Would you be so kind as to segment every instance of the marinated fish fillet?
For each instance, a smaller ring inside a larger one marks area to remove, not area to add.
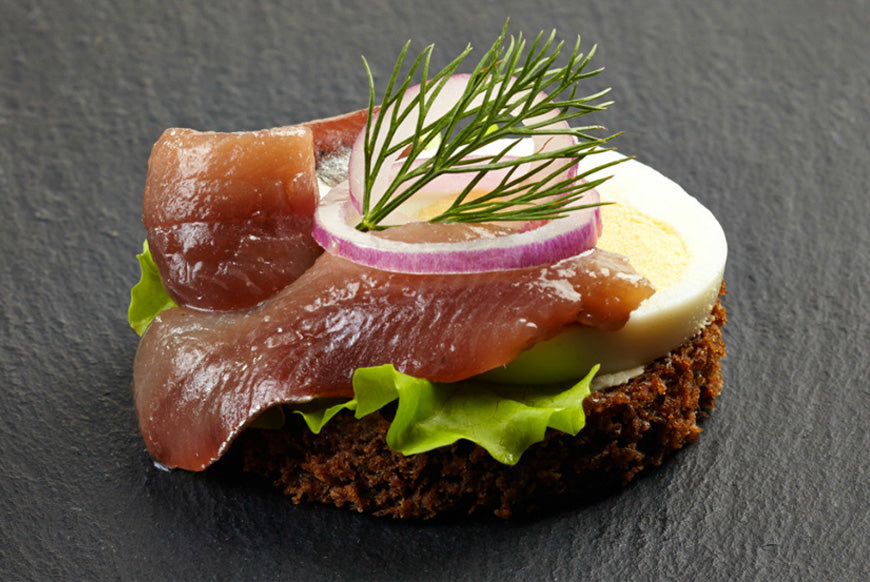
[[[456,382],[510,362],[522,351],[576,323],[610,329],[621,327],[636,306],[653,292],[649,284],[632,270],[625,258],[596,249],[549,266],[465,275],[413,275],[374,270],[325,253],[296,281],[256,308],[239,312],[211,313],[179,307],[162,312],[144,334],[135,360],[134,395],[140,426],[151,455],[166,466],[201,470],[220,457],[233,438],[256,415],[277,403],[301,403],[324,397],[352,398],[352,374],[358,368],[390,363],[404,373],[438,382]]]
[[[199,132],[188,129],[168,129],[152,149],[143,200],[143,220],[148,233],[149,247],[169,295],[179,304],[205,309],[228,310],[249,307],[271,296],[303,273],[322,251],[310,235],[317,195],[312,130],[298,126],[250,132],[229,133]]]

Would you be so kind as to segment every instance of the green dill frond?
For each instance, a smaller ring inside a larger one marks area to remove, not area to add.
[[[564,66],[555,66],[566,45],[555,41],[555,30],[545,37],[541,32],[529,45],[521,34],[507,38],[507,22],[501,34],[475,65],[462,94],[446,114],[429,120],[431,106],[471,51],[470,46],[438,73],[428,76],[433,46],[426,47],[417,57],[404,77],[401,72],[410,44],[404,45],[386,87],[379,114],[375,116],[375,87],[370,68],[365,64],[370,86],[369,119],[365,130],[364,161],[365,173],[360,230],[383,229],[382,222],[401,205],[438,177],[452,173],[475,174],[447,209],[429,220],[437,222],[471,222],[551,220],[583,207],[581,197],[604,180],[585,181],[590,174],[618,162],[614,162],[571,177],[566,170],[585,157],[609,149],[605,146],[619,134],[598,136],[604,128],[598,125],[567,127],[562,124],[588,114],[605,110],[611,103],[602,101],[610,89],[578,97],[580,82],[596,75],[603,69],[588,69],[595,48],[582,55],[578,36]],[[518,139],[572,136],[566,145],[550,150],[539,149],[527,155],[515,156],[511,150]],[[396,174],[376,201],[372,193],[378,174],[395,170],[384,166],[405,151],[407,155],[398,163]],[[469,196],[486,173],[503,169],[501,181],[484,195]],[[413,134],[400,140],[396,136],[398,126],[416,113],[417,118]],[[405,94],[419,73],[420,90],[408,99]]]

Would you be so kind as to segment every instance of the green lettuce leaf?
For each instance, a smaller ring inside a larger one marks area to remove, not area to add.
[[[293,411],[303,416],[311,431],[318,433],[327,422],[341,410],[352,410],[359,419],[398,399],[396,414],[387,433],[387,444],[394,450],[406,455],[416,454],[452,444],[460,439],[467,439],[483,447],[499,462],[509,465],[516,464],[525,450],[533,444],[542,441],[549,427],[575,436],[586,425],[582,402],[589,395],[591,381],[597,370],[597,366],[581,381],[572,385],[526,385],[508,386],[469,381],[447,384],[439,384],[400,373],[391,365],[357,369],[353,379],[355,398],[344,403]]]
[[[131,326],[140,336],[142,335],[150,323],[161,311],[177,306],[167,293],[162,283],[159,272],[150,253],[147,240],[143,244],[143,253],[137,255],[141,271],[140,281],[131,290],[131,299],[128,311],[128,320]]]

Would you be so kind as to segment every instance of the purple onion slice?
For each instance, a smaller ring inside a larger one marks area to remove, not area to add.
[[[313,237],[328,252],[377,269],[414,274],[458,274],[522,268],[551,264],[579,254],[595,246],[601,231],[601,217],[598,207],[569,211],[565,217],[549,221],[514,225],[508,234],[453,242],[434,242],[418,243],[382,237],[372,232],[363,232],[354,228],[361,218],[365,168],[364,153],[365,133],[364,129],[355,141],[349,161],[348,180],[334,187],[320,202],[314,217]],[[427,206],[457,196],[474,176],[474,171],[441,176],[418,192],[390,216],[390,224],[398,224],[420,221]],[[433,98],[423,125],[448,113],[463,94],[470,75],[456,75],[447,80],[441,91]],[[371,201],[373,205],[388,187],[402,162],[400,151],[385,158],[381,172],[375,177]],[[533,135],[531,151],[554,151],[575,144],[572,135]],[[418,126],[418,111],[416,106],[395,130],[393,141],[400,141],[412,135]],[[577,166],[566,159],[565,170],[550,179],[556,181],[576,176]],[[526,119],[525,124],[537,124],[559,114],[554,110],[543,116]],[[494,179],[483,178],[475,187],[484,188],[490,183],[497,184],[503,172],[496,171]],[[584,202],[591,205],[599,202],[598,192],[591,190],[584,195]],[[419,93],[419,85],[408,89],[401,101],[407,102]],[[377,158],[384,143],[379,135],[373,157]],[[566,121],[552,123],[554,129],[569,128]],[[386,108],[377,115],[391,115],[392,108]],[[525,171],[542,162],[528,162]],[[481,154],[470,150],[469,158]]]
[[[400,241],[383,238],[372,232],[363,232],[354,228],[361,218],[350,195],[348,183],[343,182],[331,190],[321,201],[315,213],[313,235],[315,239],[326,251],[363,265],[387,271],[418,274],[448,274],[473,273],[522,268],[552,264],[566,258],[578,255],[594,246],[600,234],[602,225],[599,208],[595,207],[573,211],[565,218],[549,221],[538,227],[501,236],[455,242],[417,243]],[[591,190],[586,196],[590,205],[599,201],[597,191]]]

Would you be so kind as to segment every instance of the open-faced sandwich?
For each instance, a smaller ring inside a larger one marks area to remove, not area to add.
[[[428,74],[431,47],[406,67],[403,50],[381,102],[354,113],[279,129],[229,134],[168,129],[152,149],[142,207],[148,242],[140,260],[143,276],[131,294],[130,321],[142,337],[135,361],[134,398],[142,434],[153,459],[166,467],[202,471],[230,451],[244,468],[272,480],[296,501],[307,499],[398,517],[430,517],[444,512],[488,509],[501,517],[620,486],[698,436],[697,418],[712,406],[721,388],[722,327],[726,315],[719,301],[726,255],[725,237],[715,218],[679,186],[648,167],[611,151],[600,126],[574,123],[583,115],[604,111],[603,92],[580,97],[580,82],[598,73],[587,68],[590,58],[540,35],[532,44],[502,34],[469,74],[456,74],[468,50],[435,76]]]

